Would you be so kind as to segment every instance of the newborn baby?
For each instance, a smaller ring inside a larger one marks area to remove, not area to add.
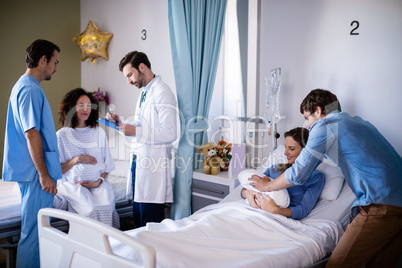
[[[238,179],[240,183],[245,189],[254,191],[262,193],[267,195],[271,197],[279,207],[286,208],[289,206],[290,200],[288,192],[286,189],[277,190],[277,191],[266,192],[262,192],[256,189],[251,185],[250,186],[250,182],[248,179],[253,176],[251,175],[256,175],[262,177],[266,177],[266,175],[255,170],[245,170],[241,172],[240,172],[238,176]],[[248,201],[246,198],[245,201],[248,205]]]

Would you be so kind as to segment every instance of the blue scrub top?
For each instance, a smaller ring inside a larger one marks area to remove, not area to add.
[[[8,106],[6,127],[3,162],[3,171],[2,176],[4,181],[10,181],[25,182],[34,180],[37,171],[35,167],[29,152],[25,132],[33,128],[39,131],[43,142],[44,156],[49,175],[55,181],[62,177],[61,168],[59,157],[55,127],[50,106],[42,90],[38,81],[33,77],[29,75],[22,75],[13,88],[10,97]]]

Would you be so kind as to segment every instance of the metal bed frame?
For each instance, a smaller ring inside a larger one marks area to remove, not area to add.
[[[21,227],[21,219],[17,217],[15,221],[11,221],[4,223],[0,223],[0,239],[5,239],[6,243],[0,243],[0,253],[2,253],[6,256],[6,260],[7,268],[11,268],[16,267],[16,260],[17,248],[20,237]],[[116,209],[121,221],[124,220],[129,220],[133,215],[132,204],[132,200],[127,200],[120,202],[116,203]],[[59,219],[55,219],[51,221],[51,225],[56,228],[62,231],[67,231],[69,227],[67,222]]]

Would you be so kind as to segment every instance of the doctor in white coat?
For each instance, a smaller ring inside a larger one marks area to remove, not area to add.
[[[173,203],[172,182],[170,171],[170,163],[172,143],[178,138],[177,125],[177,103],[176,98],[169,87],[162,81],[161,77],[154,74],[151,69],[151,65],[145,53],[134,51],[127,54],[120,62],[119,68],[123,73],[129,83],[142,90],[141,96],[137,103],[135,117],[135,121],[131,122],[125,121],[121,121],[119,115],[107,113],[107,119],[116,121],[119,125],[119,129],[123,132],[125,136],[133,136],[133,142],[132,146],[133,150],[131,174],[134,187],[134,200],[133,204],[134,220],[137,227],[145,226],[147,222],[161,222],[165,217],[164,211],[165,203]]]

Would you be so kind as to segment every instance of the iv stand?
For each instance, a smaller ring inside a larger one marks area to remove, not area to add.
[[[281,79],[278,78],[278,75],[281,75],[281,67],[278,67],[271,70],[271,80],[269,81],[265,77],[266,84],[266,88],[267,92],[266,99],[267,102],[266,107],[265,117],[272,121],[268,121],[270,125],[269,128],[271,128],[272,123],[273,141],[273,149],[275,150],[277,147],[277,139],[279,139],[280,135],[277,130],[277,124],[282,120],[286,118],[286,116],[281,116],[279,110],[279,96],[281,83]],[[270,135],[270,131],[269,132]]]

